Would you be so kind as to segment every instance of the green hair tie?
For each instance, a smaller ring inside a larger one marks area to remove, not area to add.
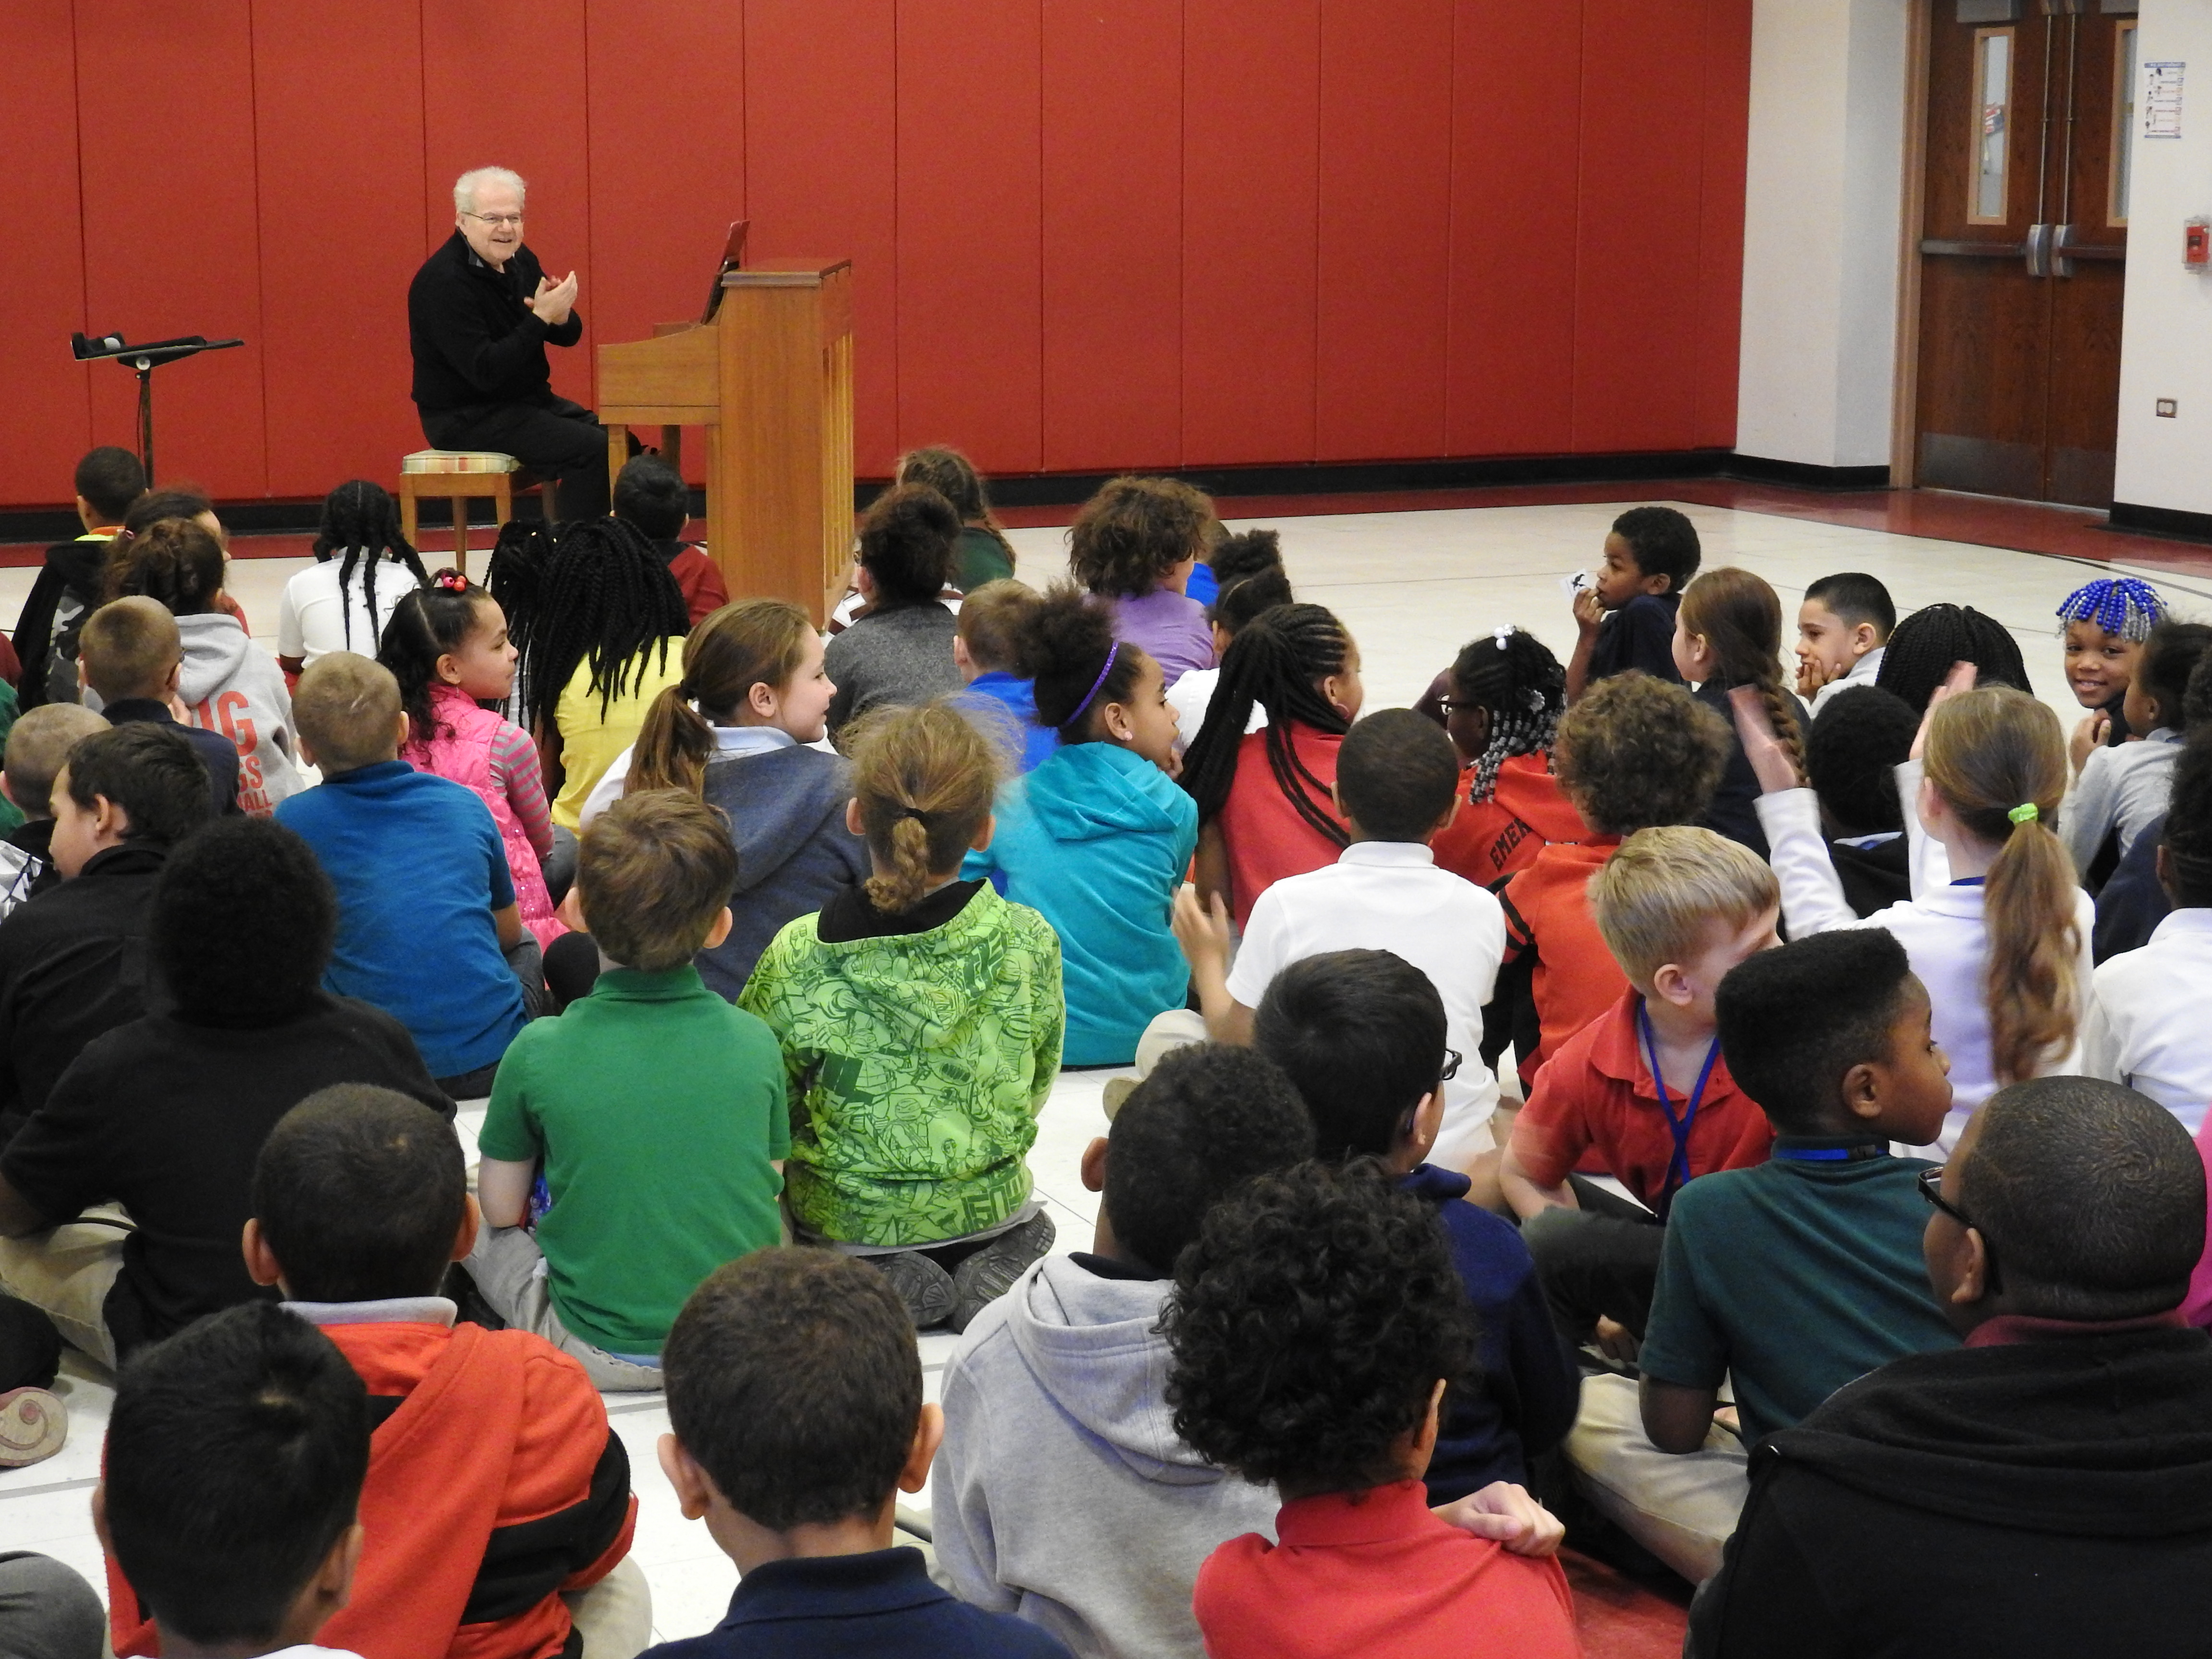
[[[2039,809],[2032,802],[2020,805],[2009,810],[2007,815],[2011,823],[2016,825],[2039,819]]]

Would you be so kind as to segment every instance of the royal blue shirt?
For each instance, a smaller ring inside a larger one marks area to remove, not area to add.
[[[520,984],[501,954],[493,914],[516,902],[499,830],[481,799],[465,787],[393,760],[340,774],[281,803],[275,817],[309,842],[338,895],[338,930],[325,988],[384,1009],[406,1025],[434,1078],[456,1078],[497,1061],[527,1019]]]
[[[953,701],[981,707],[987,702],[1000,706],[1015,719],[1023,747],[1019,771],[1027,774],[1051,755],[1057,745],[1057,732],[1039,724],[1031,681],[1003,672],[991,671],[979,674]]]
[[[868,1553],[775,1560],[759,1565],[743,1577],[724,1621],[707,1635],[652,1647],[643,1659],[846,1659],[864,1654],[870,1659],[1067,1659],[1068,1649],[1045,1630],[1013,1615],[984,1611],[957,1601],[930,1580],[920,1550],[896,1547]]]

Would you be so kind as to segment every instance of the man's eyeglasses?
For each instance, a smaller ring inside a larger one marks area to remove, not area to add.
[[[1929,1205],[1950,1217],[1963,1227],[1975,1227],[1974,1224],[1961,1209],[1941,1196],[1940,1187],[1943,1167],[1938,1166],[1923,1170],[1917,1177],[1917,1184],[1921,1195]]]
[[[494,215],[486,215],[464,210],[465,216],[474,217],[489,226],[495,228],[505,226],[520,228],[524,221],[521,213]]]

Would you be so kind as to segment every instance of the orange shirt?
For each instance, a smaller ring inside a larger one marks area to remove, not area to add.
[[[1658,1097],[1638,1026],[1641,994],[1630,988],[1607,1012],[1566,1041],[1546,1064],[1514,1126],[1511,1145],[1514,1156],[1534,1184],[1549,1188],[1563,1182],[1589,1148],[1597,1150],[1607,1170],[1646,1206],[1658,1206],[1674,1154],[1674,1135]],[[1687,1150],[1691,1179],[1717,1170],[1753,1166],[1767,1161],[1774,1134],[1764,1111],[1735,1085],[1723,1059],[1717,1054],[1689,1133]],[[1687,1103],[1670,1091],[1671,1105],[1679,1117]]]
[[[1533,992],[1542,1036],[1534,1054],[1520,1057],[1518,1068],[1524,1083],[1533,1081],[1540,1065],[1566,1041],[1628,990],[1627,981],[1607,947],[1589,908],[1586,891],[1589,879],[1620,845],[1619,838],[1593,836],[1584,841],[1547,844],[1500,891],[1507,923],[1507,962],[1534,951]]]
[[[1230,870],[1231,908],[1238,928],[1243,930],[1261,893],[1278,880],[1334,865],[1343,848],[1304,820],[1276,780],[1265,745],[1268,733],[1264,730],[1242,738],[1234,780],[1218,817]],[[1293,754],[1319,785],[1299,782],[1331,821],[1343,822],[1329,801],[1342,737],[1292,721],[1290,726]]]
[[[1459,783],[1460,808],[1452,823],[1431,842],[1438,866],[1489,889],[1531,864],[1547,843],[1583,841],[1589,833],[1550,773],[1548,756],[1540,753],[1510,757],[1498,768],[1491,799],[1479,803],[1469,800],[1474,769],[1463,769]]]

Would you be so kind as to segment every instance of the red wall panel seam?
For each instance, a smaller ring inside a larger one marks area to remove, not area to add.
[[[255,0],[247,0],[248,82],[249,94],[247,118],[252,159],[252,189],[254,204],[253,268],[256,274],[256,339],[251,343],[258,358],[262,415],[262,495],[270,495],[272,473],[270,461],[274,448],[268,370],[269,358],[265,282],[259,176],[261,152],[258,125],[260,70]]]

